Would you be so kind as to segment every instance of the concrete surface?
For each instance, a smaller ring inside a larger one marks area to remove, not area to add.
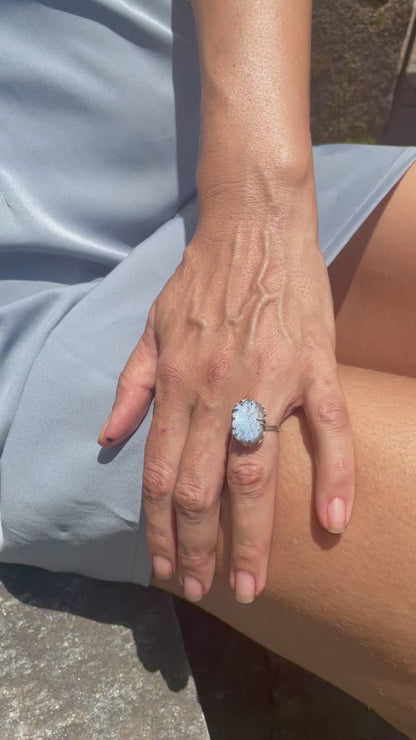
[[[147,590],[131,585],[100,582],[78,576],[54,574],[35,568],[1,565],[0,570],[0,734],[1,740],[122,740],[175,740],[179,739],[205,740],[209,737],[170,597],[152,589]]]
[[[413,41],[409,60],[405,70],[398,80],[394,96],[392,111],[380,141],[386,144],[398,144],[408,146],[416,146],[416,2],[415,4],[415,18],[413,28],[413,37],[409,42]]]

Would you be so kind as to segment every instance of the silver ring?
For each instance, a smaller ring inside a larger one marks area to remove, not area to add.
[[[239,401],[233,408],[231,418],[231,435],[234,440],[245,446],[255,446],[261,443],[264,436],[264,432],[269,431],[280,432],[280,426],[270,426],[266,425],[266,413],[262,404],[252,399],[245,398]]]

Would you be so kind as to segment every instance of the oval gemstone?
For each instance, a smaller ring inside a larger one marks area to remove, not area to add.
[[[243,399],[235,405],[232,412],[231,431],[232,437],[237,441],[246,446],[253,446],[262,441],[264,433],[265,419],[265,410],[261,404],[251,399]]]

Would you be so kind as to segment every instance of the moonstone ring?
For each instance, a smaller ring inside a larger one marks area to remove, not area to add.
[[[263,439],[265,431],[274,431],[279,432],[280,426],[266,426],[266,413],[262,404],[251,399],[241,399],[234,407],[232,411],[231,426],[231,435],[233,439],[245,446],[254,446],[259,444]]]

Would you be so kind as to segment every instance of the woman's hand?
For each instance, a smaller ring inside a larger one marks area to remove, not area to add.
[[[230,440],[231,411],[237,401],[248,397],[260,402],[266,408],[268,425],[279,425],[296,407],[304,406],[312,435],[316,460],[315,504],[319,522],[333,532],[343,532],[351,514],[354,488],[353,446],[348,414],[337,376],[333,309],[327,273],[317,242],[316,207],[309,126],[309,81],[311,0],[209,0],[192,0],[197,30],[201,76],[201,123],[197,183],[199,214],[198,227],[182,261],[153,304],[144,333],[120,377],[113,411],[98,439],[105,446],[119,443],[138,426],[155,394],[154,414],[145,450],[143,488],[148,547],[156,576],[167,579],[178,566],[187,598],[197,601],[208,591],[213,577],[221,492],[227,480],[231,507],[231,585],[240,601],[248,603],[263,590],[266,581],[277,477],[278,435],[270,430],[258,447],[246,448]]]
[[[312,435],[316,461],[315,506],[321,526],[335,533],[343,532],[351,513],[354,490],[354,466],[352,437],[346,404],[337,378],[333,308],[327,272],[316,239],[315,223],[308,208],[312,201],[302,187],[282,189],[273,204],[242,195],[238,198],[216,197],[203,202],[198,228],[180,264],[151,307],[145,330],[120,377],[113,410],[98,438],[102,446],[116,446],[140,424],[154,395],[154,412],[145,452],[143,488],[148,548],[156,576],[167,579],[177,567],[188,599],[198,601],[209,589],[213,578],[221,493],[227,480],[231,506],[231,584],[239,601],[249,603],[265,587],[278,471],[278,434],[267,431],[260,446],[247,448],[230,439],[231,410],[238,400],[248,397],[260,401],[267,411],[267,424],[278,425],[298,407],[304,408]]]

